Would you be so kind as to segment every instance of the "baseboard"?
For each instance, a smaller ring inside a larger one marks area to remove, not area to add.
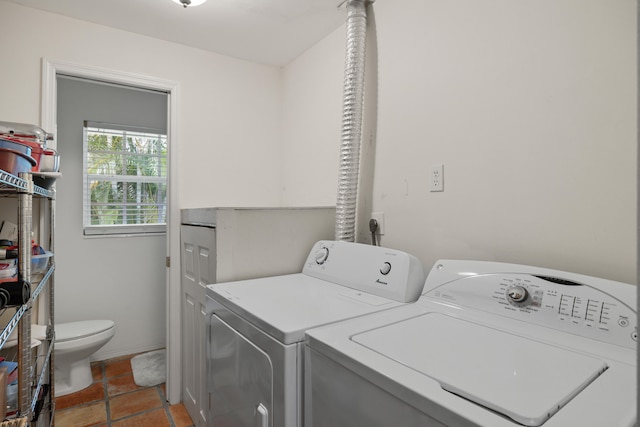
[[[99,351],[90,357],[90,361],[102,361],[123,356],[133,355],[146,352],[148,351],[157,350],[165,347],[164,344],[156,344],[154,345],[150,345],[139,347],[107,351]]]

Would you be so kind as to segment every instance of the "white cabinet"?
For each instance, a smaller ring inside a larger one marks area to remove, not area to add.
[[[203,367],[206,363],[205,352],[206,317],[206,301],[205,290],[207,284],[215,282],[216,263],[215,258],[215,228],[181,225],[181,275],[182,297],[182,329],[183,353],[182,358],[183,402],[196,426],[205,425],[206,421],[207,398],[206,383]]]
[[[334,238],[335,211],[334,207],[311,207],[307,208],[219,208],[183,209],[181,214],[182,352],[182,396],[185,406],[196,426],[205,426],[210,405],[215,405],[216,401],[210,401],[206,383],[207,356],[206,351],[207,324],[206,313],[206,285],[216,283],[301,272],[306,258],[314,243],[320,240],[330,240]]]

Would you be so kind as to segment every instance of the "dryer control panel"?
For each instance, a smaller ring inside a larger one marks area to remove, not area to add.
[[[319,241],[313,247],[304,265],[302,273],[317,278],[403,303],[412,302],[418,299],[423,288],[426,277],[426,273],[422,265],[416,258],[409,254],[398,250],[377,246],[341,241]]]
[[[635,308],[635,301],[624,301],[614,295],[616,288],[620,286],[632,288],[632,285],[547,270],[536,269],[530,273],[489,273],[467,272],[452,280],[428,290],[423,296],[438,301],[492,313],[609,343],[636,349],[637,335],[637,314]],[[568,275],[581,279],[580,281],[564,278]]]

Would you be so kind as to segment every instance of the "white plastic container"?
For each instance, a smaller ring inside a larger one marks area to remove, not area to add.
[[[44,254],[36,255],[32,255],[31,266],[31,274],[41,274],[47,271],[48,263],[49,258],[54,254],[46,250]]]

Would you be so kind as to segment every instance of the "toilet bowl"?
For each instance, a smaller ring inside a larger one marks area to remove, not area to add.
[[[115,333],[115,325],[113,321],[107,320],[89,320],[83,321],[55,324],[55,331],[54,361],[55,367],[55,397],[61,396],[81,390],[89,386],[93,381],[89,358],[112,338]]]

